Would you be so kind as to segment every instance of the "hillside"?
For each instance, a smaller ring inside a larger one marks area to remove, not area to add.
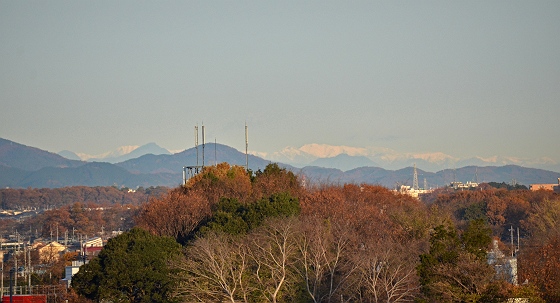
[[[5,188],[56,188],[72,186],[111,186],[135,188],[141,186],[145,187],[156,186],[166,186],[171,187],[178,186],[181,182],[181,174],[171,174],[167,173],[155,174],[134,174],[124,169],[109,163],[93,162],[95,163],[88,163],[78,167],[63,168],[57,167],[45,167],[35,171],[26,171],[14,168],[4,166],[0,166],[0,187]]]
[[[135,159],[128,160],[117,164],[116,165],[134,173],[138,173],[155,174],[164,172],[167,173],[175,173],[182,174],[182,166],[191,166],[202,165],[203,161],[202,152],[202,147],[199,145],[198,156],[198,163],[197,160],[197,152],[195,148],[191,148],[179,153],[171,155],[158,155],[148,154]],[[235,149],[225,145],[212,143],[205,145],[205,151],[204,164],[208,166],[223,162],[227,162],[233,165],[245,166],[246,162],[245,154],[240,152]],[[255,171],[259,169],[263,169],[271,162],[249,154],[249,168]]]
[[[32,171],[47,167],[75,167],[85,164],[82,161],[70,160],[59,155],[33,147],[26,146],[12,141],[0,138],[0,165],[2,165],[23,170]]]

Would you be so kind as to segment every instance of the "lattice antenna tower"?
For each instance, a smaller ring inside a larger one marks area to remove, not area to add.
[[[413,189],[417,190],[419,189],[418,176],[416,166],[416,164],[414,164],[414,168],[413,183]]]

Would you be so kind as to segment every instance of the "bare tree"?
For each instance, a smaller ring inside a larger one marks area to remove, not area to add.
[[[372,302],[412,302],[418,293],[418,287],[415,266],[399,257],[400,253],[389,248],[384,250],[373,251],[358,255],[357,261],[360,265],[361,286],[364,288],[366,296],[372,298]]]
[[[351,262],[348,257],[348,252],[350,240],[349,230],[336,224],[318,219],[307,218],[310,220],[302,223],[302,230],[298,242],[298,248],[301,256],[299,272],[305,282],[306,289],[313,301],[314,302],[329,302],[337,294],[338,290],[347,285],[348,279],[356,270],[355,264]]]
[[[177,296],[187,301],[218,302],[247,302],[250,289],[247,272],[249,259],[246,245],[233,236],[223,234],[209,233],[203,238],[199,238],[187,249],[187,259],[177,267],[183,271],[182,282],[178,290]]]
[[[264,300],[275,303],[279,300],[280,294],[289,292],[287,286],[291,280],[293,273],[293,266],[296,260],[297,247],[295,243],[295,234],[296,218],[284,218],[267,221],[267,223],[250,235],[251,239],[251,248],[249,251],[255,266],[255,274],[256,284],[260,289],[264,295]]]
[[[480,299],[495,274],[492,268],[486,262],[482,262],[471,254],[460,252],[457,264],[444,263],[440,264],[435,267],[434,274],[438,279],[433,283],[427,286],[432,293],[436,294],[439,301],[443,300],[447,302],[474,302]]]

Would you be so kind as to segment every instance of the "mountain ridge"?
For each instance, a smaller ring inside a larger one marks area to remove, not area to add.
[[[178,153],[157,155],[147,154],[118,163],[77,161],[65,159],[59,155],[6,140],[0,138],[0,187],[36,187],[61,187],[78,185],[91,186],[114,186],[134,188],[141,186],[163,186],[174,187],[181,184],[184,166],[211,165],[227,161],[230,165],[245,166],[247,160],[245,154],[231,147],[220,144],[206,144],[204,161],[201,149],[191,148]],[[500,166],[468,166],[431,172],[418,165],[418,178],[422,185],[425,178],[429,187],[442,186],[453,181],[504,182],[515,182],[526,185],[537,183],[555,183],[560,174],[549,170],[511,165]],[[412,165],[394,170],[380,167],[368,166],[369,162],[360,156],[345,155],[332,158],[340,160],[353,160],[360,159],[367,162],[366,165],[348,170],[315,166],[306,166],[299,168],[278,161],[280,166],[290,170],[299,175],[305,176],[306,181],[317,183],[364,183],[377,184],[392,188],[399,184],[404,185],[412,185],[413,170]],[[252,155],[247,155],[250,169],[255,171],[264,169],[271,161]],[[27,165],[28,162],[33,162],[33,165]],[[26,157],[32,160],[27,162]]]
[[[328,167],[338,167],[336,156],[343,154],[353,157],[366,157],[383,168],[395,170],[415,165],[423,167],[427,171],[435,172],[447,169],[472,165],[484,166],[513,165],[549,170],[560,173],[560,163],[551,159],[544,157],[532,159],[505,156],[458,158],[441,152],[409,153],[403,153],[392,150],[388,148],[374,147],[363,148],[359,147],[339,146],[312,143],[304,145],[298,148],[294,147],[287,147],[277,152],[272,153],[258,152],[254,152],[255,155],[277,162],[285,163],[297,167],[303,167],[317,164],[313,162],[321,158],[320,163]],[[351,169],[359,167],[359,165],[353,167],[347,166],[343,169]]]
[[[67,150],[60,151],[58,154],[69,159],[80,160],[90,162],[100,162],[117,163],[136,158],[146,154],[152,154],[156,155],[167,154],[171,154],[171,152],[153,142],[151,142],[140,146],[122,146],[114,150],[98,155],[90,155],[82,153],[77,153]]]

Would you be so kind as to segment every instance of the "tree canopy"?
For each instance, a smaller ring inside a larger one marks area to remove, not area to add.
[[[93,258],[90,262],[82,266],[79,271],[72,279],[72,287],[79,294],[96,301],[109,300],[116,302],[173,302],[171,295],[175,283],[172,277],[172,268],[168,265],[181,255],[181,247],[173,238],[156,236],[140,228],[133,229],[109,240],[107,244],[97,257]]]

